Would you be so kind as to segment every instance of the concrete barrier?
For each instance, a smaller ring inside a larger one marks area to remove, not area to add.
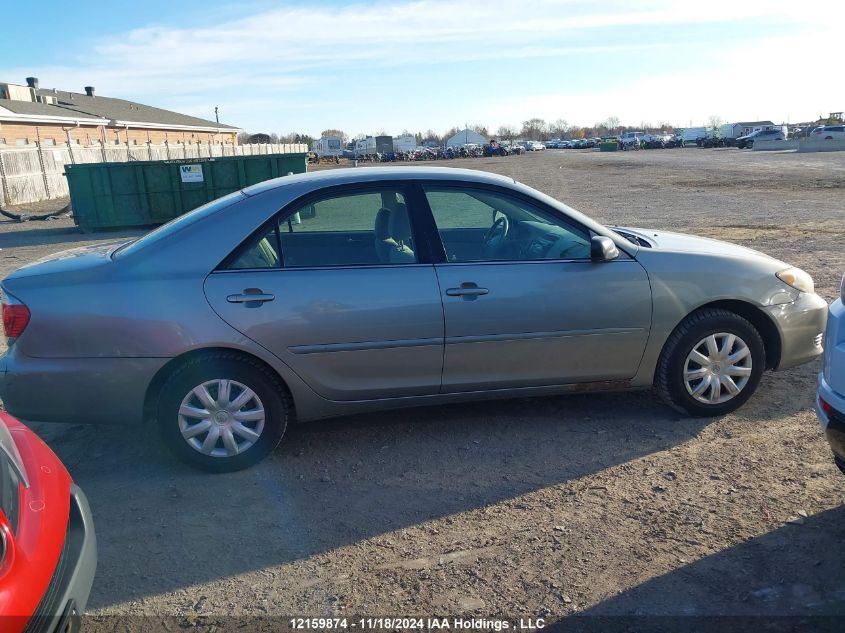
[[[816,152],[839,151],[845,151],[845,139],[832,139],[828,140],[822,139],[808,139],[799,141],[798,152]]]
[[[768,151],[791,150],[795,150],[799,149],[799,141],[793,140],[760,140],[754,142],[752,149],[755,151]]]
[[[845,151],[845,139],[832,139],[828,140],[820,139],[801,139],[799,140],[788,140],[784,141],[772,140],[763,140],[755,141],[752,149],[755,151],[783,151],[814,152]]]

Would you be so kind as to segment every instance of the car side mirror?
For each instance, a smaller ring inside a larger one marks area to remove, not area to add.
[[[591,238],[590,247],[591,245],[591,260],[595,262],[610,261],[616,259],[619,255],[619,251],[612,239],[606,236],[596,235]]]

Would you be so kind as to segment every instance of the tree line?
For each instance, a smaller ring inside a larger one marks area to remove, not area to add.
[[[595,123],[591,126],[579,126],[571,125],[562,118],[549,123],[541,118],[532,118],[522,122],[521,126],[503,125],[493,130],[482,124],[473,124],[465,126],[488,139],[507,140],[538,140],[543,141],[555,138],[591,138],[605,136],[615,136],[629,130],[634,130],[649,133],[666,132],[673,133],[676,127],[666,122],[659,122],[655,125],[643,121],[637,126],[621,125],[618,117],[609,117],[605,121]],[[361,133],[351,136],[341,129],[326,129],[317,137],[302,133],[292,132],[286,134],[245,132],[238,135],[239,143],[305,143],[309,145],[319,137],[339,137],[344,144],[352,140],[363,139],[369,135]],[[455,126],[441,133],[429,129],[424,132],[403,130],[400,136],[409,135],[415,137],[417,145],[433,144],[440,147],[450,138],[465,128]],[[371,136],[389,135],[385,130],[379,130]]]

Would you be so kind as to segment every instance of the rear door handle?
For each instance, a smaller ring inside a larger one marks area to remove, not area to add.
[[[453,288],[447,289],[446,294],[449,296],[479,296],[488,294],[489,290],[485,288],[471,287],[469,288]]]
[[[448,296],[461,297],[467,300],[474,300],[479,296],[485,295],[489,293],[488,288],[480,288],[473,282],[463,282],[459,288],[450,288],[445,291]]]
[[[265,302],[273,301],[275,299],[275,295],[267,293],[263,293],[260,289],[249,288],[244,290],[242,294],[234,294],[227,296],[227,302],[232,303],[242,303],[247,304],[247,307],[257,306]]]

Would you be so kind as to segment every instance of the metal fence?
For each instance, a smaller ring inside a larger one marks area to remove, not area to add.
[[[0,148],[0,204],[11,205],[28,203],[68,196],[68,184],[64,174],[64,166],[69,164],[158,160],[171,160],[228,156],[243,156],[280,153],[300,153],[309,151],[306,144],[250,144],[237,146],[217,144],[174,144],[154,145],[150,144],[90,147],[32,144],[24,147]]]

